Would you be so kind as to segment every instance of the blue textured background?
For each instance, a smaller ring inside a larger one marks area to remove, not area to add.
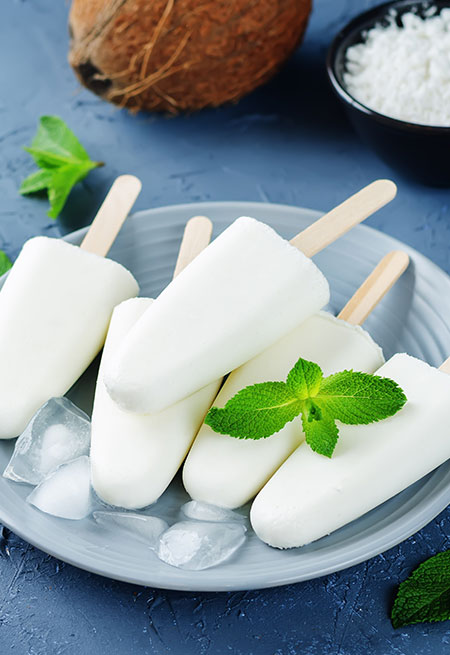
[[[263,200],[326,209],[374,178],[394,173],[363,147],[352,132],[328,88],[324,72],[324,56],[331,37],[352,15],[376,3],[368,0],[317,0],[304,46],[275,80],[235,106],[170,120],[149,116],[133,117],[102,102],[88,92],[80,90],[66,61],[68,4],[60,0],[0,0],[0,246],[15,258],[24,240],[39,233],[57,235],[90,222],[114,175],[127,172],[141,176],[145,186],[136,208],[209,199]],[[387,617],[396,585],[424,558],[449,546],[450,517],[447,511],[405,543],[359,566],[319,580],[270,590],[225,594],[178,593],[135,587],[88,574],[47,556],[4,529],[0,538],[0,652],[35,655],[136,654],[337,655],[437,655],[450,652],[450,624],[421,625],[394,632]],[[94,157],[108,163],[72,194],[68,209],[56,224],[46,217],[46,200],[19,198],[17,186],[34,165],[20,147],[30,141],[41,113],[58,113],[68,122]],[[400,188],[398,199],[368,223],[411,244],[449,272],[449,192],[416,187],[394,174]]]

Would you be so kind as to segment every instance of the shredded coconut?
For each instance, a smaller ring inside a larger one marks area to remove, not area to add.
[[[450,8],[445,8],[438,15],[434,7],[426,11],[423,18],[413,12],[403,14],[400,20],[401,26],[397,24],[398,18],[395,13],[390,13],[387,25],[378,24],[364,35],[365,41],[349,48],[346,53],[346,67],[344,75],[344,83],[348,92],[357,100],[371,109],[390,117],[419,124],[450,127]]]

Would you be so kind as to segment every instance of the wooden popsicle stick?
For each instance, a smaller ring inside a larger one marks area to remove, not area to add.
[[[291,240],[291,243],[309,257],[313,256],[372,214],[391,201],[396,196],[397,188],[393,181],[380,179],[373,182],[356,193],[301,232]]]
[[[142,185],[140,180],[136,177],[132,175],[123,175],[116,178],[95,217],[80,246],[84,250],[94,253],[101,256],[106,256],[141,190]]]
[[[450,375],[450,357],[443,362],[439,368],[439,370],[445,373]]]
[[[362,325],[368,316],[403,273],[409,265],[409,257],[404,251],[393,251],[384,256],[372,272],[358,289],[338,315],[339,318],[348,322],[354,325]]]
[[[208,246],[211,238],[213,226],[209,218],[202,216],[193,216],[187,223],[184,232],[173,276],[175,278],[187,265],[193,261],[202,250]]]

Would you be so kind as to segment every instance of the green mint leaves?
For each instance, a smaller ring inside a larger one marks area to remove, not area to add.
[[[391,616],[392,623],[394,628],[399,628],[406,625],[425,622],[436,622],[450,619],[450,549],[430,558],[420,565],[407,580],[400,584],[394,603]]]
[[[318,453],[331,458],[337,442],[339,433],[336,420],[346,424],[366,424],[378,421],[393,415],[402,408],[406,401],[404,393],[393,380],[350,370],[339,372],[324,379],[319,365],[300,358],[289,373],[285,382],[266,382],[246,387],[227,402],[224,408],[211,407],[204,422],[217,432],[237,438],[254,439],[266,438],[279,431],[288,423],[301,414],[302,426],[308,445]]]
[[[268,437],[277,432],[288,422],[294,420],[302,410],[302,401],[295,398],[285,383],[281,382],[267,382],[247,387],[238,392],[234,397],[229,400],[223,409],[212,406],[205,419],[205,423],[217,432],[239,438],[247,438],[256,439]]]
[[[40,169],[25,179],[22,183],[19,192],[23,195],[39,192],[47,190],[50,206],[49,216],[55,219],[61,211],[73,186],[85,178],[92,169],[104,165],[100,162],[95,162],[90,160],[89,156],[74,134],[58,116],[41,116],[38,129],[30,147],[24,148],[29,152]]]
[[[1,276],[5,273],[12,267],[12,263],[8,256],[7,257],[6,253],[0,250],[0,276]]]

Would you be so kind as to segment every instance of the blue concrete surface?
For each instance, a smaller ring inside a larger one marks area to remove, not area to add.
[[[392,176],[392,171],[363,147],[351,130],[326,84],[323,61],[330,38],[351,16],[376,3],[371,0],[318,0],[303,48],[274,81],[237,105],[170,120],[152,116],[129,116],[80,89],[66,61],[68,3],[54,0],[1,0],[0,17],[0,244],[14,259],[25,239],[40,233],[57,235],[89,222],[114,176],[122,172],[137,173],[145,183],[137,208],[209,199],[263,200],[326,209],[375,177]],[[24,655],[170,654],[303,655],[438,655],[450,652],[450,624],[421,625],[394,632],[387,615],[396,586],[421,560],[449,546],[450,515],[447,510],[427,527],[396,548],[361,565],[316,581],[269,590],[227,594],[166,592],[118,583],[80,571],[45,555],[3,528],[0,541],[0,653]],[[107,162],[72,194],[68,208],[56,224],[46,217],[46,200],[19,198],[18,183],[34,167],[29,157],[20,147],[31,140],[39,115],[56,112],[70,124],[93,157]],[[399,187],[398,200],[368,223],[409,243],[449,272],[449,192],[418,187],[394,174]]]

